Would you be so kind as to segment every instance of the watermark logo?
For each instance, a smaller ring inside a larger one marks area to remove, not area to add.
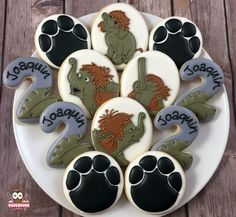
[[[8,194],[9,199],[8,200],[8,207],[13,210],[25,210],[29,208],[30,207],[30,203],[28,199],[27,198],[27,194],[25,195],[20,191],[16,189],[12,194]]]

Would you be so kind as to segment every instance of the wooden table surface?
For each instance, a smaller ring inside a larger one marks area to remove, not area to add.
[[[230,132],[227,147],[222,160],[216,172],[210,181],[200,193],[186,205],[168,216],[173,217],[236,217],[236,155],[235,106],[235,93],[234,86],[236,79],[236,14],[236,0],[230,0],[129,0],[125,1],[118,1],[129,3],[139,10],[145,12],[163,17],[174,15],[187,17],[194,21],[198,26],[203,34],[204,46],[211,56],[223,69],[225,73],[225,85],[227,90],[230,106],[231,115]],[[0,104],[0,142],[1,146],[0,157],[1,170],[0,175],[1,190],[0,197],[0,217],[20,216],[25,217],[74,217],[76,215],[61,207],[42,191],[32,178],[26,169],[17,150],[12,127],[12,107],[14,91],[4,88],[1,81]],[[39,22],[46,16],[57,13],[64,13],[78,17],[100,10],[104,6],[110,3],[119,2],[115,0],[4,0],[0,0],[0,50],[1,54],[0,63],[1,72],[7,64],[17,57],[30,55],[34,49],[33,35]],[[31,207],[25,211],[22,210],[14,211],[8,208],[7,204],[8,200],[8,194],[12,193],[15,189],[19,189],[23,192],[27,192]]]

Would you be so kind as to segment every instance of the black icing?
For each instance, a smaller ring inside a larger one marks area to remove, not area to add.
[[[170,159],[166,157],[163,157],[159,159],[158,163],[158,167],[161,172],[161,173],[165,174],[169,174],[170,173],[175,169],[174,165]]]
[[[98,155],[94,157],[93,162],[93,166],[96,171],[103,172],[110,166],[110,162],[108,158],[102,155]]]
[[[132,168],[129,176],[129,180],[132,185],[130,190],[131,196],[134,202],[137,206],[145,211],[150,212],[162,212],[172,207],[175,203],[178,197],[180,191],[182,187],[182,180],[181,175],[177,172],[172,173],[168,176],[164,175],[160,171],[159,164],[162,171],[170,171],[171,166],[168,158],[162,156],[157,162],[156,168],[151,172],[144,169],[141,165],[137,166],[137,165]],[[150,160],[154,157],[150,155],[141,159],[142,165],[150,165]],[[140,168],[143,172],[143,177],[140,181]],[[134,175],[138,173],[138,178],[136,178],[136,183]],[[165,168],[165,163],[166,165],[167,168]],[[149,161],[146,163],[145,161]]]
[[[146,156],[141,159],[139,163],[142,168],[147,171],[151,171],[155,169],[153,168],[155,168],[157,164],[157,160],[156,157],[149,155],[151,156]]]
[[[194,54],[197,53],[200,47],[200,42],[199,37],[195,36],[196,32],[196,28],[193,24],[189,22],[185,22],[184,24],[179,20],[175,18],[169,20],[165,23],[165,27],[161,26],[158,28],[156,30],[153,37],[154,42],[153,46],[153,50],[157,50],[162,52],[166,54],[172,58],[176,64],[179,69],[186,61],[187,61],[193,58]]]
[[[115,201],[117,197],[118,190],[118,186],[117,186],[120,182],[120,174],[117,168],[113,166],[110,166],[110,160],[102,155],[98,155],[93,158],[93,160],[89,157],[83,157],[77,160],[73,167],[76,170],[72,170],[68,173],[66,183],[68,190],[70,190],[69,195],[74,205],[80,210],[84,212],[90,213],[94,213],[102,211],[110,207]],[[79,180],[74,174],[76,173],[80,178]],[[75,189],[71,187],[79,186]],[[80,169],[85,166],[86,169]],[[94,168],[98,168],[100,171],[98,171]],[[101,172],[104,168],[105,172]],[[89,171],[86,170],[90,167]],[[89,166],[86,165],[86,161]],[[85,171],[84,173],[80,171]],[[76,183],[77,179],[79,181]],[[93,164],[93,168],[91,167]]]
[[[68,16],[64,15],[60,15],[57,19],[57,23],[55,20],[49,20],[45,22],[42,26],[41,30],[42,30],[44,36],[40,35],[38,39],[40,47],[46,54],[49,60],[55,65],[59,67],[67,56],[76,51],[79,50],[88,48],[87,41],[87,33],[83,26],[79,24],[74,25],[74,21]]]

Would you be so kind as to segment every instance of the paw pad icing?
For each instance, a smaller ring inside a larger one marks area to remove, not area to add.
[[[119,166],[115,160],[108,155],[101,152],[94,151],[85,153],[75,158],[67,168],[64,175],[64,179],[63,183],[64,191],[67,199],[82,213],[95,213],[104,211],[109,208],[116,203],[121,195],[123,188],[123,175],[121,170]]]
[[[85,49],[89,49],[91,45],[90,40],[90,36],[88,31],[84,25],[76,18],[68,15],[58,14],[57,15],[53,15],[46,18],[40,23],[36,31],[35,38],[35,45],[38,52],[42,59],[46,62],[51,66],[55,68],[59,68],[66,57],[72,53],[78,50]]]
[[[192,22],[186,18],[182,17],[170,17],[163,20],[156,25],[152,30],[150,34],[149,41],[149,50],[155,50],[160,51],[166,54],[172,58],[176,64],[179,69],[186,61],[187,61],[193,58],[199,57],[202,49],[202,37],[200,32],[197,26]]]
[[[169,155],[163,152],[155,151],[150,151],[141,155],[133,161],[127,168],[125,174],[125,191],[127,196],[131,203],[140,209],[146,212],[153,214],[166,214],[173,209],[178,205],[182,197],[185,190],[185,178],[184,173],[181,167],[176,160]]]

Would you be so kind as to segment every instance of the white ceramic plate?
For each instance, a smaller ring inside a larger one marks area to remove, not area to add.
[[[182,200],[178,207],[180,207],[193,198],[206,184],[212,176],[219,164],[225,149],[227,141],[229,129],[229,109],[227,95],[224,87],[214,98],[209,102],[217,108],[217,113],[213,121],[206,124],[201,124],[199,136],[197,138],[189,148],[189,149],[194,155],[194,162],[191,168],[186,173],[186,180],[187,186],[186,191]],[[42,189],[53,199],[58,203],[68,209],[76,213],[76,210],[67,201],[63,193],[62,184],[64,169],[53,169],[48,167],[46,163],[46,155],[49,148],[55,139],[59,136],[60,132],[58,131],[50,134],[46,134],[42,132],[38,124],[30,125],[23,124],[18,122],[15,116],[15,112],[18,101],[29,84],[25,82],[20,85],[20,86],[15,93],[13,108],[13,124],[16,141],[20,154],[30,174]],[[123,195],[116,205],[106,212],[96,216],[128,217],[129,216],[152,216],[145,213],[143,213],[131,205]],[[162,19],[155,16],[147,14],[143,14],[150,30],[155,25]],[[91,14],[80,18],[83,23],[90,29],[95,14]],[[169,132],[162,133],[155,131],[153,141],[156,142]],[[201,56],[210,58],[204,50]],[[87,135],[85,140],[90,141],[89,135]],[[186,85],[182,85],[182,90],[186,89]]]

